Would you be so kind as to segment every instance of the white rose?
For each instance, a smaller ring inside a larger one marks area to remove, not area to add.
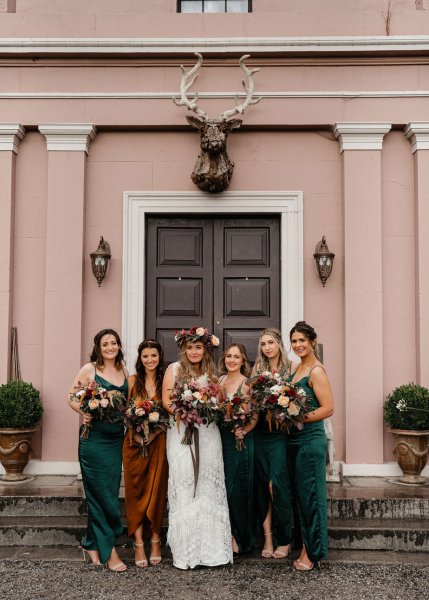
[[[136,416],[144,416],[145,412],[143,408],[137,408],[135,412]]]
[[[155,423],[159,421],[160,416],[158,412],[155,411],[149,414],[149,421]]]
[[[102,398],[100,402],[100,404],[102,408],[106,408],[109,404],[109,399],[107,398]]]
[[[287,407],[289,404],[289,400],[288,398],[284,396],[280,396],[278,400],[278,404],[283,407]]]
[[[205,328],[201,327],[198,327],[196,330],[196,334],[199,336],[204,336],[205,332]]]
[[[186,399],[192,398],[192,394],[191,390],[188,389],[184,391],[182,395],[183,398]]]
[[[89,404],[89,408],[92,410],[97,409],[99,405],[99,401],[96,399],[94,398],[90,400]]]
[[[279,394],[282,390],[282,386],[278,385],[275,385],[269,388],[271,393],[274,395]]]
[[[195,399],[200,400],[201,400],[202,396],[200,392],[196,391],[192,394]]]
[[[270,377],[272,375],[270,371],[266,371],[262,373],[262,376],[266,377]]]
[[[211,337],[211,342],[214,347],[220,346],[219,345],[220,341],[218,340],[220,339],[213,335]]]
[[[291,416],[295,416],[299,415],[300,410],[298,405],[293,401],[292,400],[289,404],[288,411]]]

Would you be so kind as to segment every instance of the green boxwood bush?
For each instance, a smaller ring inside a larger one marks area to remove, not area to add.
[[[40,422],[43,412],[43,407],[39,391],[34,388],[32,384],[21,381],[12,381],[0,386],[0,428],[32,428]]]
[[[416,430],[429,430],[429,389],[412,383],[396,387],[387,397],[384,404],[384,421],[391,429]]]

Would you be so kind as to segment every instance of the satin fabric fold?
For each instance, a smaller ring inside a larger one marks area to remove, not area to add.
[[[239,548],[240,553],[250,552],[254,544],[253,494],[254,476],[254,439],[253,430],[245,436],[245,447],[240,451],[235,448],[235,435],[229,430],[224,429],[221,433],[227,498],[231,524],[231,530]]]

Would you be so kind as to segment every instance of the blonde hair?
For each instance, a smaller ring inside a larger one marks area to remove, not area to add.
[[[255,362],[254,371],[270,369],[269,360],[263,353],[261,347],[261,340],[263,336],[268,335],[272,337],[277,343],[279,347],[279,356],[276,368],[283,368],[290,373],[291,367],[291,362],[288,357],[287,352],[284,346],[281,333],[277,328],[266,328],[260,334],[258,342],[258,353]]]
[[[190,362],[186,354],[186,343],[184,343],[180,349],[179,358],[179,368],[177,374],[177,380],[184,379],[190,379],[196,376],[206,375],[209,381],[216,383],[218,379],[216,368],[212,355],[204,344],[204,353],[201,362],[197,365]],[[199,372],[196,373],[197,367]]]

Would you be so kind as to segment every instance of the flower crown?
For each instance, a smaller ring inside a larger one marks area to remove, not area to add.
[[[175,335],[175,341],[180,348],[186,341],[193,342],[202,342],[207,348],[210,351],[219,346],[219,339],[215,336],[209,333],[207,328],[201,327],[193,327],[188,330],[184,329],[178,330]]]

